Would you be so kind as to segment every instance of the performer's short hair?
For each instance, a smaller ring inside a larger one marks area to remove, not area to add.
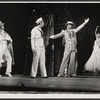
[[[0,20],[0,26],[3,26],[4,24],[4,22],[3,24]]]
[[[100,34],[100,26],[97,26],[95,32],[95,34],[99,34],[98,33]]]

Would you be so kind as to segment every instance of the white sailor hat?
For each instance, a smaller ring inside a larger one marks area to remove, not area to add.
[[[66,24],[66,25],[70,24],[73,25],[73,22],[72,21],[68,21]]]
[[[4,25],[5,24],[0,21],[0,26]]]
[[[36,21],[36,24],[38,24],[42,22],[43,20],[41,16],[40,19],[39,17]]]

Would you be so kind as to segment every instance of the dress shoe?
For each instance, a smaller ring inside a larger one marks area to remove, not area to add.
[[[60,77],[61,75],[62,74],[58,74],[57,77]]]
[[[45,77],[41,77],[44,78],[48,78],[46,75]]]
[[[58,74],[57,77],[66,77],[64,75],[60,74]]]
[[[78,75],[74,74],[70,74],[70,77],[76,77]]]
[[[34,78],[36,77],[31,76],[31,78],[35,79]]]
[[[99,72],[98,71],[94,71],[94,76],[99,76]]]
[[[73,74],[73,77],[76,77],[77,75],[78,74]]]
[[[11,77],[13,76],[9,73],[6,73],[7,76]]]

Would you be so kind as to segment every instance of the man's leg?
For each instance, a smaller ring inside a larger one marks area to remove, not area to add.
[[[40,51],[41,51],[40,47],[36,47],[36,55],[33,55],[33,60],[31,70],[31,77],[36,77],[37,73],[38,64],[40,55]]]
[[[12,58],[10,53],[8,49],[7,49],[4,51],[4,55],[7,61],[7,63],[6,74],[11,77],[13,76],[10,74],[12,71]]]
[[[76,67],[75,69],[76,65],[76,59],[75,61],[76,52],[71,52],[70,59],[70,64],[69,62],[70,70],[70,75],[74,75],[76,72]]]
[[[64,71],[66,67],[68,64],[67,64],[69,59],[70,53],[69,51],[68,53],[67,49],[65,52],[64,50],[64,54],[63,58],[59,72],[59,75],[57,76],[62,75],[64,74]]]
[[[4,48],[3,50],[2,45],[0,45],[0,69],[1,71],[2,63],[2,59],[4,52]],[[0,74],[0,76],[1,76],[1,75]]]
[[[45,50],[42,46],[41,50],[40,59],[40,66],[41,76],[43,77],[47,77],[47,75],[45,63]]]

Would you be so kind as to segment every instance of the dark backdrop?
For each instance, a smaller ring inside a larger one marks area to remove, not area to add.
[[[98,3],[61,3],[29,3],[0,3],[0,20],[5,23],[5,29],[11,36],[13,40],[14,52],[15,61],[15,65],[13,67],[13,73],[16,74],[22,74],[24,69],[25,59],[27,43],[27,39],[29,32],[30,28],[29,27],[30,23],[29,23],[31,15],[32,15],[34,9],[37,13],[37,9],[42,5],[42,8],[45,4],[47,7],[53,15],[54,17],[54,26],[55,26],[60,23],[64,23],[69,19],[73,20],[75,22],[76,26],[81,25],[79,24],[83,23],[84,19],[89,17],[90,19],[89,23],[79,32],[77,36],[78,40],[78,59],[80,64],[78,68],[78,69],[81,74],[81,70],[83,69],[83,66],[86,61],[86,60],[90,55],[92,50],[93,42],[95,38],[94,35],[95,29],[97,25],[100,25],[100,12],[99,14],[100,4]],[[54,49],[61,53],[60,59],[60,63],[61,62],[63,51],[63,47],[61,44],[61,39],[58,39],[55,43],[56,46],[56,43],[60,45],[61,50],[57,50],[59,49],[57,45]],[[61,18],[64,16],[65,19],[58,19],[56,18],[60,18],[60,16],[62,16]],[[60,30],[55,30],[55,32],[60,32]],[[87,45],[89,47],[89,49],[87,49]],[[59,68],[54,68],[57,69]],[[54,70],[57,71],[59,70]],[[67,15],[67,19],[66,17]],[[84,44],[88,44],[86,45]],[[88,57],[87,55],[88,53]],[[39,15],[39,12],[38,13]],[[32,26],[31,27],[32,29]]]
[[[10,3],[6,4],[4,3],[3,5],[1,2],[0,7],[0,19],[4,24],[5,22],[5,29],[11,36],[13,40],[14,51],[15,65],[13,67],[13,73],[15,74],[19,74],[23,73],[24,64],[25,56],[26,42],[27,42],[26,40],[28,32],[28,25],[30,16],[32,9],[30,9],[30,6],[28,9],[26,4],[8,4]]]

